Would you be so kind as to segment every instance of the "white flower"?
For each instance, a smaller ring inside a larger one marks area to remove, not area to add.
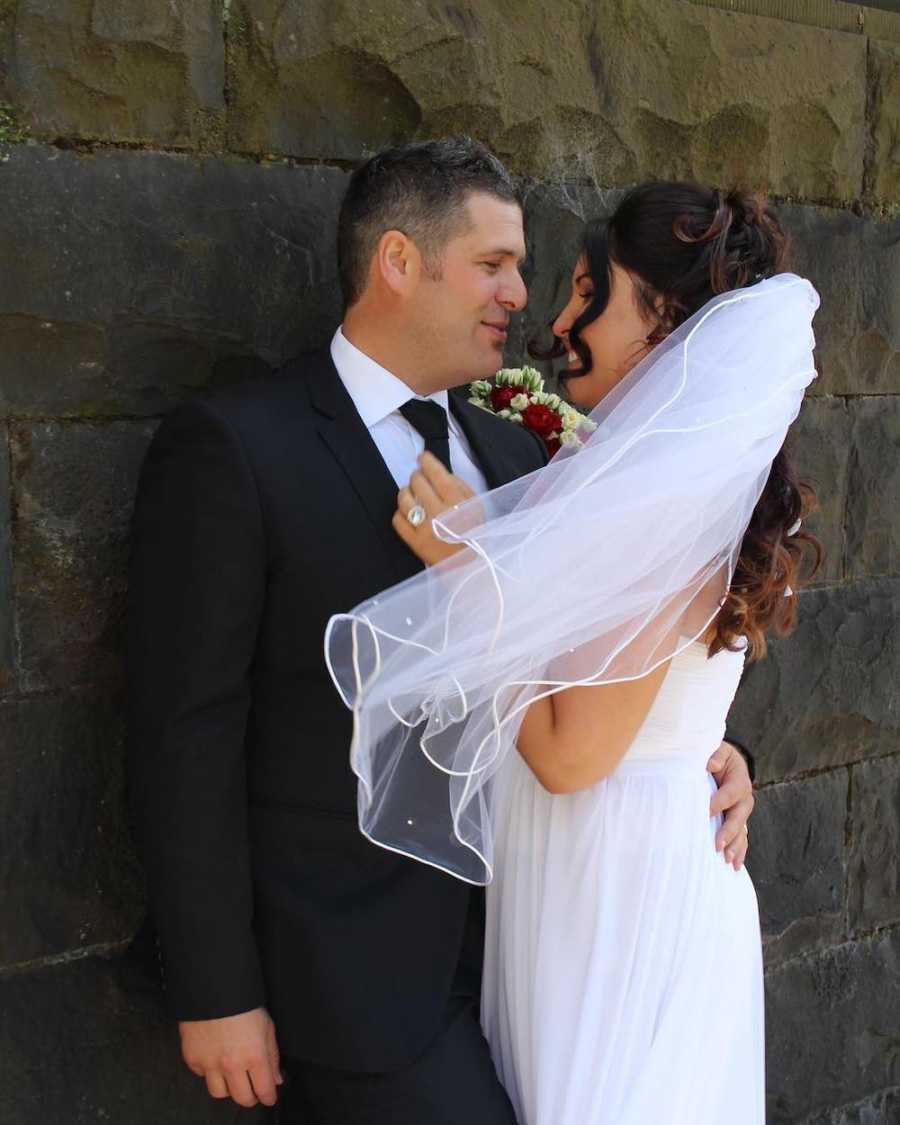
[[[543,391],[544,381],[540,374],[536,369],[529,367],[524,367],[521,372],[523,380],[527,386],[535,392],[538,393]]]
[[[510,401],[510,407],[515,411],[523,411],[529,406],[529,399],[527,395],[520,393],[512,398]]]
[[[565,430],[560,437],[561,444],[565,446],[580,446],[581,442],[577,434],[574,430]]]
[[[522,368],[505,368],[498,371],[493,379],[497,386],[510,386],[523,385],[530,393],[540,393],[543,389],[543,380],[540,374],[536,369],[527,366]]]

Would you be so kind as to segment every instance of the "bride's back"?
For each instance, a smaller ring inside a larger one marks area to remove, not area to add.
[[[710,658],[707,644],[696,640],[673,658],[669,670],[645,720],[624,760],[656,760],[678,756],[704,765],[720,743],[724,734],[727,715],[739,685],[745,658],[744,652],[720,651]]]

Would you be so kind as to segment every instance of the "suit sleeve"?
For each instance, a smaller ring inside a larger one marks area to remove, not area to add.
[[[751,781],[755,781],[756,775],[755,759],[743,736],[736,732],[729,726],[725,730],[724,740],[737,748],[745,759],[747,763]]]
[[[129,673],[129,797],[137,841],[146,871],[150,909],[157,929],[168,1007],[178,1020],[217,1018],[249,1010],[265,1003],[262,975],[252,926],[253,904],[248,838],[245,736],[250,704],[250,673],[265,591],[265,545],[256,485],[237,437],[207,405],[193,403],[176,411],[158,429],[142,469],[134,517],[129,594],[128,651]]]

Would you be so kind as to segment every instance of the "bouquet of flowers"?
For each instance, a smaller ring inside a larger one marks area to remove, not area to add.
[[[470,384],[470,403],[535,432],[543,441],[550,455],[554,455],[563,445],[576,446],[583,444],[586,434],[595,428],[595,424],[555,394],[545,392],[543,379],[536,369],[527,366],[522,368],[501,369],[491,380],[480,380]]]

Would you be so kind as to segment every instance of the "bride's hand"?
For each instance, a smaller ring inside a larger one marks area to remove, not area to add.
[[[461,544],[449,544],[435,537],[431,521],[442,513],[475,495],[466,483],[448,471],[432,453],[425,452],[418,459],[420,468],[413,475],[408,485],[398,492],[398,506],[392,521],[395,532],[425,565],[432,566],[465,549]],[[417,506],[425,510],[425,518],[417,527],[409,522],[409,512]]]

